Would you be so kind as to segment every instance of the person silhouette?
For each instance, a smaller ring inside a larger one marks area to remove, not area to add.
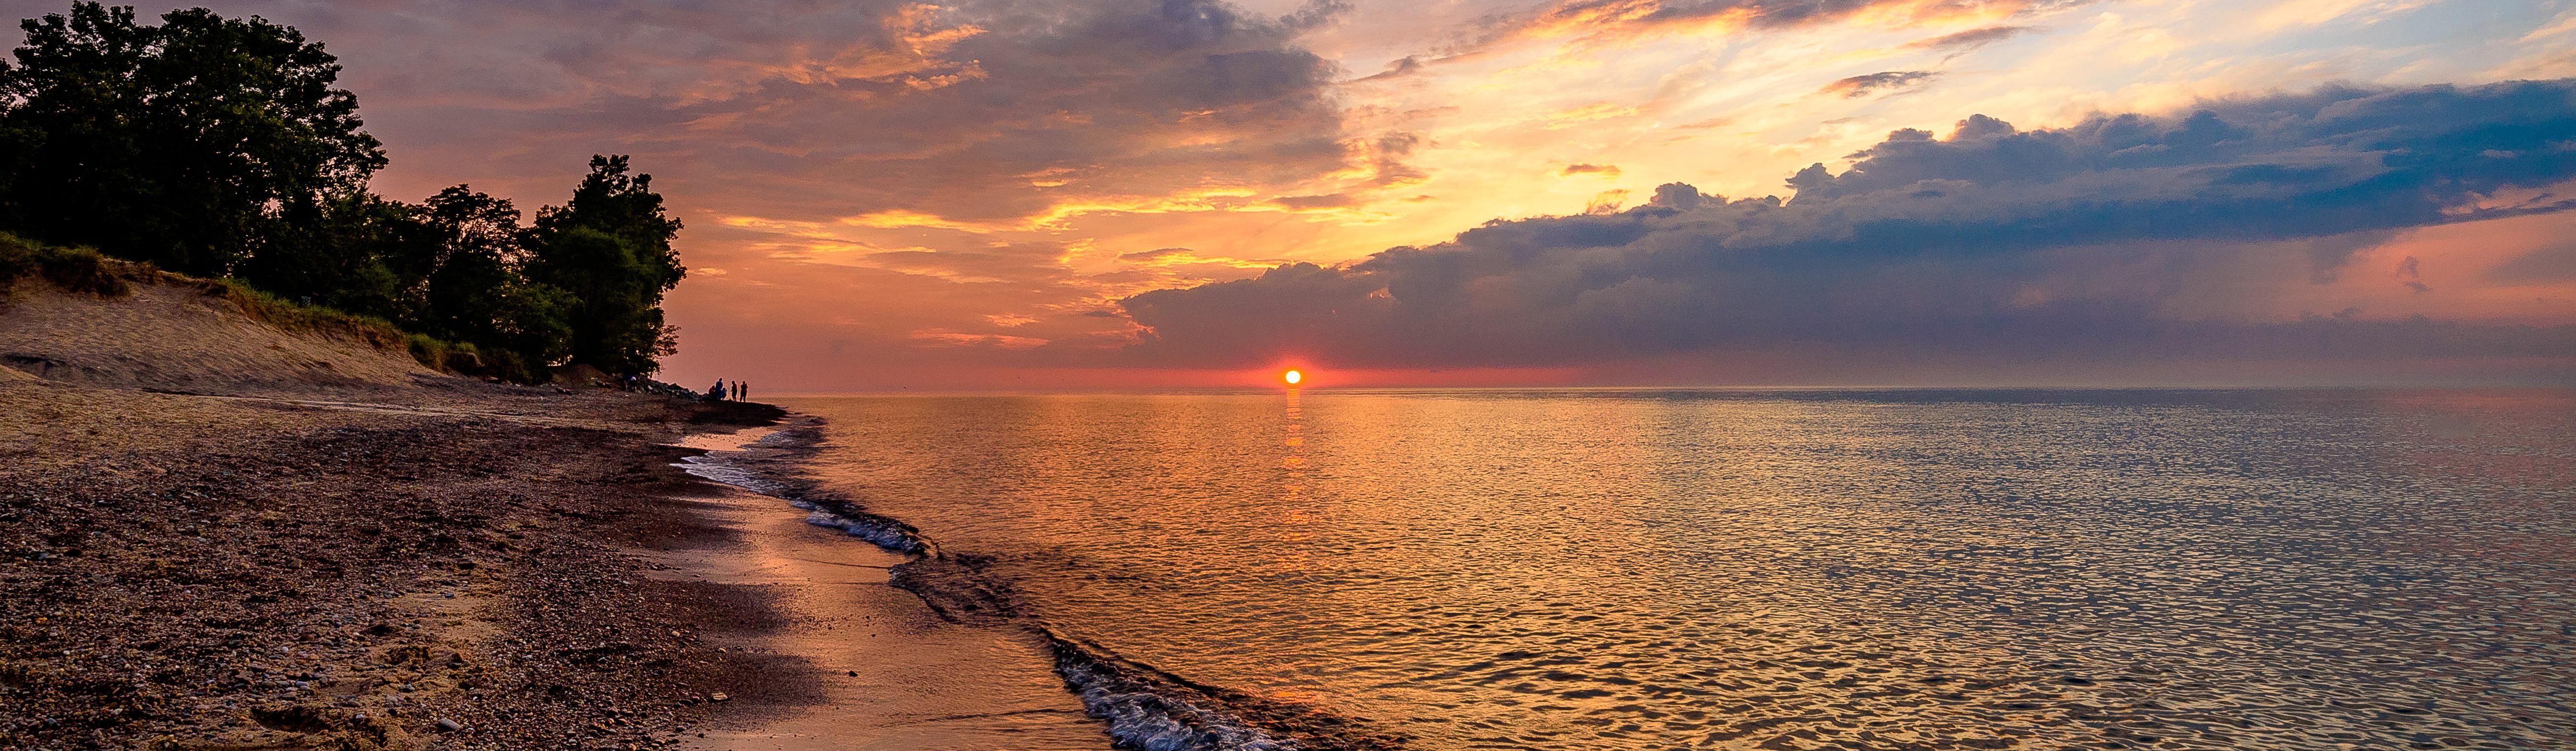
[[[739,380],[734,383],[734,399],[738,401],[747,401],[747,383]]]
[[[710,400],[720,401],[725,400],[729,389],[725,381],[718,379],[712,387],[707,391],[707,395]]]

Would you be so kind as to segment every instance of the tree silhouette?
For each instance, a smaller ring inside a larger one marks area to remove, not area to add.
[[[660,301],[687,273],[670,243],[683,225],[665,214],[662,197],[650,189],[650,175],[631,175],[628,156],[596,155],[590,163],[591,171],[565,205],[541,210],[531,233],[529,279],[567,291],[574,300],[571,315],[571,359],[616,374],[643,374],[655,371],[657,358],[676,350],[676,329],[664,325]]]
[[[227,19],[203,9],[173,10],[157,26],[138,24],[133,9],[79,1],[67,12],[21,22],[27,39],[0,68],[0,192],[0,222],[45,241],[92,246],[180,271],[207,276],[229,275],[292,229],[318,230],[335,203],[362,195],[367,178],[387,162],[379,141],[362,130],[354,94],[336,87],[337,59],[296,31],[259,18]]]

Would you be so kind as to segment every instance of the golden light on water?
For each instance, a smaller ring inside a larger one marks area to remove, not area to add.
[[[1283,375],[1284,382],[1290,386],[1294,386],[1300,383],[1303,379],[1303,374],[1298,370],[1292,369],[1286,371]]]

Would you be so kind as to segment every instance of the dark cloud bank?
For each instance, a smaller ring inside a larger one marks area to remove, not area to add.
[[[1948,141],[1919,130],[1898,130],[1839,175],[1818,164],[1788,179],[1795,198],[1723,199],[1678,183],[1663,185],[1649,204],[1618,213],[1494,221],[1436,246],[1394,248],[1347,266],[1285,265],[1252,279],[1140,294],[1123,306],[1150,334],[1127,354],[1163,364],[1247,365],[1290,354],[1374,367],[1541,366],[1652,358],[1819,354],[1832,363],[2112,363],[2182,359],[2257,361],[2520,360],[2557,379],[2576,350],[2576,327],[2378,319],[2363,311],[2323,311],[2294,322],[2245,314],[2269,290],[2336,279],[2356,255],[2410,228],[2568,209],[2576,200],[2533,191],[2576,178],[2576,80],[2394,90],[2341,89],[2210,103],[2187,117],[2104,115],[2062,130],[2021,131],[1992,118],[1970,117]],[[2513,272],[2544,277],[2560,270],[2554,256]]]

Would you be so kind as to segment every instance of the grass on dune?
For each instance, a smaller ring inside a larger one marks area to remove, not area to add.
[[[407,333],[382,318],[351,314],[325,306],[298,303],[252,287],[236,278],[209,280],[165,272],[146,264],[110,259],[89,248],[46,245],[0,231],[0,301],[22,281],[38,279],[66,291],[114,299],[131,293],[135,284],[173,284],[197,287],[210,297],[222,297],[250,317],[284,331],[316,333],[327,337],[352,339],[380,350],[404,349],[422,365],[449,373],[476,369],[480,355],[473,345],[446,341],[425,335]]]

